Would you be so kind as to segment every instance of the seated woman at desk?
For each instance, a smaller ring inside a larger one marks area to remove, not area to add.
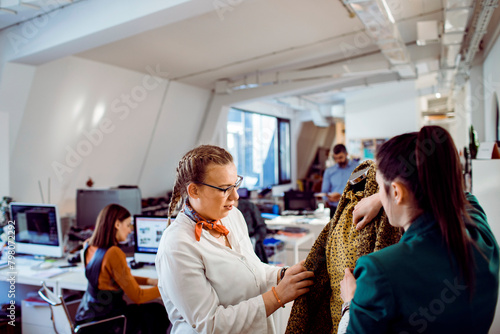
[[[248,234],[247,226],[240,211],[234,207],[242,177],[238,176],[231,154],[218,146],[202,145],[188,152],[179,162],[169,212],[170,217],[178,203],[183,203],[183,209],[163,234],[156,259],[160,291],[172,325],[172,334],[183,333],[275,333],[275,328],[271,314],[286,303],[307,292],[312,282],[313,273],[305,269],[301,262],[286,270],[262,263],[255,253]]]
[[[157,286],[158,280],[149,278],[132,276],[130,269],[127,264],[125,253],[117,246],[119,242],[125,241],[131,232],[131,216],[128,210],[117,204],[109,204],[99,214],[93,235],[85,245],[84,250],[85,273],[88,281],[88,286],[77,311],[76,320],[78,324],[107,318],[123,314],[127,319],[127,333],[136,333],[140,330],[144,333],[165,333],[169,323],[164,307],[159,303],[144,303],[160,297],[159,291]],[[127,304],[123,298],[124,293],[134,304]],[[142,288],[138,285],[153,285],[154,287]]]

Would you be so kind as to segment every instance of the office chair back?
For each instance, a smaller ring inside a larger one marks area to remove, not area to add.
[[[54,331],[59,334],[73,334],[74,332],[73,322],[72,321],[66,306],[62,297],[58,296],[49,289],[43,281],[42,287],[38,292],[41,298],[49,304],[51,311],[51,316],[53,323]]]
[[[49,304],[51,310],[51,314],[54,330],[57,334],[75,334],[84,332],[87,333],[102,333],[103,327],[110,324],[116,325],[120,324],[118,326],[105,327],[105,331],[115,333],[119,331],[123,334],[126,332],[126,317],[123,315],[116,316],[97,321],[93,321],[75,326],[69,313],[66,305],[62,297],[63,296],[58,296],[54,293],[42,281],[42,287],[38,292],[41,298]]]

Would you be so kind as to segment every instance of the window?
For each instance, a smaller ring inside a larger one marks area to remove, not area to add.
[[[286,119],[231,108],[228,115],[227,134],[227,139],[228,149],[234,158],[238,173],[244,177],[242,186],[252,190],[290,182],[291,178],[290,129],[290,121]]]

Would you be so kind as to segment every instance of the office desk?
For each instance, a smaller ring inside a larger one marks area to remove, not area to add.
[[[62,259],[52,262],[52,268],[43,270],[36,270],[32,267],[43,261],[31,260],[18,256],[15,270],[13,271],[7,268],[0,269],[0,281],[7,281],[14,271],[15,273],[15,281],[16,285],[27,285],[41,287],[41,282],[44,281],[48,287],[52,288],[56,294],[62,294],[62,289],[81,291],[85,291],[87,287],[87,280],[85,276],[84,268],[82,262],[75,267],[65,268],[66,271],[51,277],[43,277],[46,273],[59,267],[68,264],[66,260]],[[154,266],[146,266],[139,269],[132,269],[131,271],[133,276],[141,276],[151,278],[157,278],[157,274]]]
[[[21,324],[22,324],[22,334],[36,334],[41,333],[50,334],[54,333],[49,309],[47,304],[25,300],[29,296],[35,293],[41,286],[43,280],[57,295],[63,295],[64,290],[83,291],[87,290],[87,280],[85,276],[83,264],[79,264],[77,267],[64,268],[66,271],[51,277],[43,277],[52,270],[56,269],[60,266],[68,264],[66,260],[62,259],[51,262],[53,268],[37,270],[33,267],[43,262],[26,257],[16,256],[16,270],[11,270],[7,268],[0,269],[0,281],[6,283],[11,275],[15,275],[15,296],[16,305],[22,305],[23,313]],[[157,278],[157,274],[154,266],[146,266],[140,269],[131,269],[132,275],[153,278]],[[16,319],[17,326],[19,320]],[[10,301],[1,301],[4,303]]]
[[[286,265],[292,265],[298,263],[300,259],[300,251],[299,246],[304,245],[311,244],[308,249],[310,249],[314,240],[314,234],[310,232],[303,236],[295,237],[280,235],[275,235],[274,238],[281,240],[285,242],[285,249],[292,248],[293,252],[293,262],[288,261],[288,256],[287,259]]]
[[[282,236],[278,234],[273,237],[283,240],[288,254],[287,255],[286,265],[291,265],[295,264],[307,256],[312,246],[321,232],[328,223],[330,219],[329,216],[317,217],[297,215],[299,216],[279,216],[273,219],[265,220],[266,224],[270,229],[282,227],[300,227],[310,230],[305,236],[297,237],[298,238],[292,237]]]
[[[296,215],[292,216],[279,216],[273,219],[265,220],[265,223],[271,228],[274,226],[291,226],[307,228],[312,232],[314,236],[314,240],[316,239],[323,228],[327,225],[330,220],[329,216],[325,216],[319,217],[307,216]]]

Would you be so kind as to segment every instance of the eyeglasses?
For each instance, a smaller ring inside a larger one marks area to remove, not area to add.
[[[222,192],[224,196],[228,196],[232,193],[234,189],[238,190],[241,185],[243,178],[242,176],[237,175],[238,178],[235,184],[228,187],[227,188],[223,188],[207,184],[206,183],[200,182],[198,183],[215,189],[216,189]]]

